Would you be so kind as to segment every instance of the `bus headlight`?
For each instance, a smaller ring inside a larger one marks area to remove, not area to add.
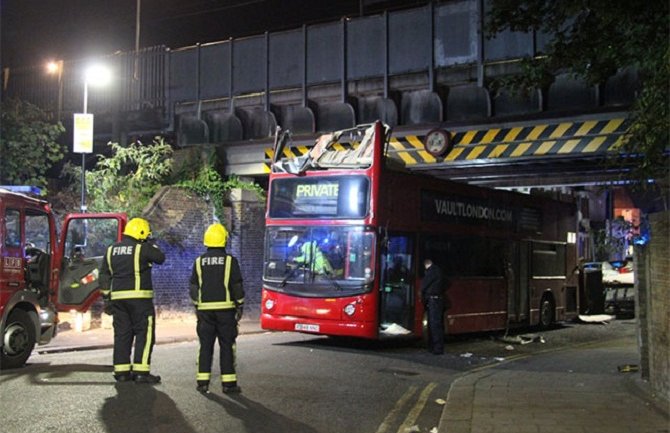
[[[343,310],[345,314],[349,316],[353,316],[355,312],[356,308],[355,303],[350,303],[345,306]]]
[[[275,305],[275,301],[272,299],[267,299],[264,305],[266,310],[271,310],[273,309]]]

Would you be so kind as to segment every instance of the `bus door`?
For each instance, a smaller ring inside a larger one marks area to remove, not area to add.
[[[57,306],[60,311],[74,310],[81,311],[86,311],[99,295],[99,269],[108,246],[120,239],[126,220],[125,214],[79,214],[77,215],[68,215],[64,223],[61,245],[63,257],[57,301]]]
[[[520,275],[528,271],[522,270],[520,265],[523,261],[521,258],[521,249],[519,243],[513,242],[507,245],[505,254],[504,265],[504,275],[507,293],[508,318],[510,322],[519,322],[523,320],[526,315],[524,308],[524,303],[528,303],[524,294],[527,290],[527,284],[521,284],[522,276]]]
[[[388,333],[407,334],[412,331],[414,322],[415,301],[415,279],[412,271],[414,267],[413,246],[413,236],[389,233],[381,249],[380,316],[380,326],[381,330],[394,329]]]
[[[529,271],[529,262],[530,242],[526,241],[521,241],[518,247],[518,253],[514,255],[517,257],[517,264],[515,269],[518,269],[517,284],[518,291],[516,297],[516,318],[518,322],[527,321],[529,320],[529,304],[530,286],[529,282],[530,278]]]

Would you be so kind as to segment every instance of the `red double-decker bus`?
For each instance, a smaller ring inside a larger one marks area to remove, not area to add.
[[[388,150],[391,129],[378,122],[321,136],[307,152],[298,157],[278,158],[293,153],[285,150],[285,141],[280,137],[276,142],[267,205],[261,321],[263,329],[370,338],[423,335],[423,308],[420,291],[423,258],[431,258],[442,270],[448,281],[447,295],[451,305],[445,314],[445,331],[450,334],[501,329],[516,325],[549,325],[578,315],[577,278],[573,276],[576,263],[576,209],[574,203],[545,197],[477,187],[404,171]]]

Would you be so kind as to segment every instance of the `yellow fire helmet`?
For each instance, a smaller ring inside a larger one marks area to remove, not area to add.
[[[151,231],[150,226],[148,221],[142,218],[132,218],[127,224],[124,230],[123,234],[129,236],[138,240],[145,240],[151,235]]]
[[[228,231],[222,224],[218,223],[214,223],[209,226],[204,234],[203,243],[206,247],[225,247],[227,243],[228,235]]]

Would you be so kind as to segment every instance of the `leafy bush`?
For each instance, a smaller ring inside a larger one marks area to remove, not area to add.
[[[218,217],[221,218],[223,214],[223,207],[228,193],[231,189],[238,188],[254,191],[259,198],[264,199],[265,195],[264,191],[259,185],[245,181],[234,175],[225,180],[210,163],[206,163],[199,167],[193,176],[189,179],[178,181],[176,185],[188,189],[203,198],[209,200],[213,203]]]
[[[108,143],[112,151],[111,156],[98,155],[98,160],[95,167],[85,172],[88,197],[87,205],[89,210],[95,212],[110,211],[125,212],[131,215],[140,215],[143,209],[160,187],[164,185],[169,177],[172,169],[172,147],[161,137],[156,137],[153,143],[148,145],[136,142],[124,147],[116,143]],[[74,188],[80,188],[80,182],[81,168],[68,165],[66,172],[72,179]]]
[[[223,217],[223,208],[229,191],[234,188],[239,188],[254,191],[260,199],[264,199],[265,192],[259,185],[242,180],[236,176],[230,176],[227,180],[222,177],[211,162],[194,161],[189,163],[177,173],[173,173],[172,147],[161,138],[157,136],[152,144],[146,145],[139,142],[123,147],[116,143],[109,143],[111,150],[111,156],[98,155],[98,160],[95,167],[86,170],[86,183],[88,198],[88,210],[95,212],[108,211],[125,212],[131,215],[140,215],[143,209],[160,187],[171,184],[191,191],[200,197],[212,202],[218,217]],[[81,167],[68,164],[64,170],[71,180],[72,193],[80,190]]]

